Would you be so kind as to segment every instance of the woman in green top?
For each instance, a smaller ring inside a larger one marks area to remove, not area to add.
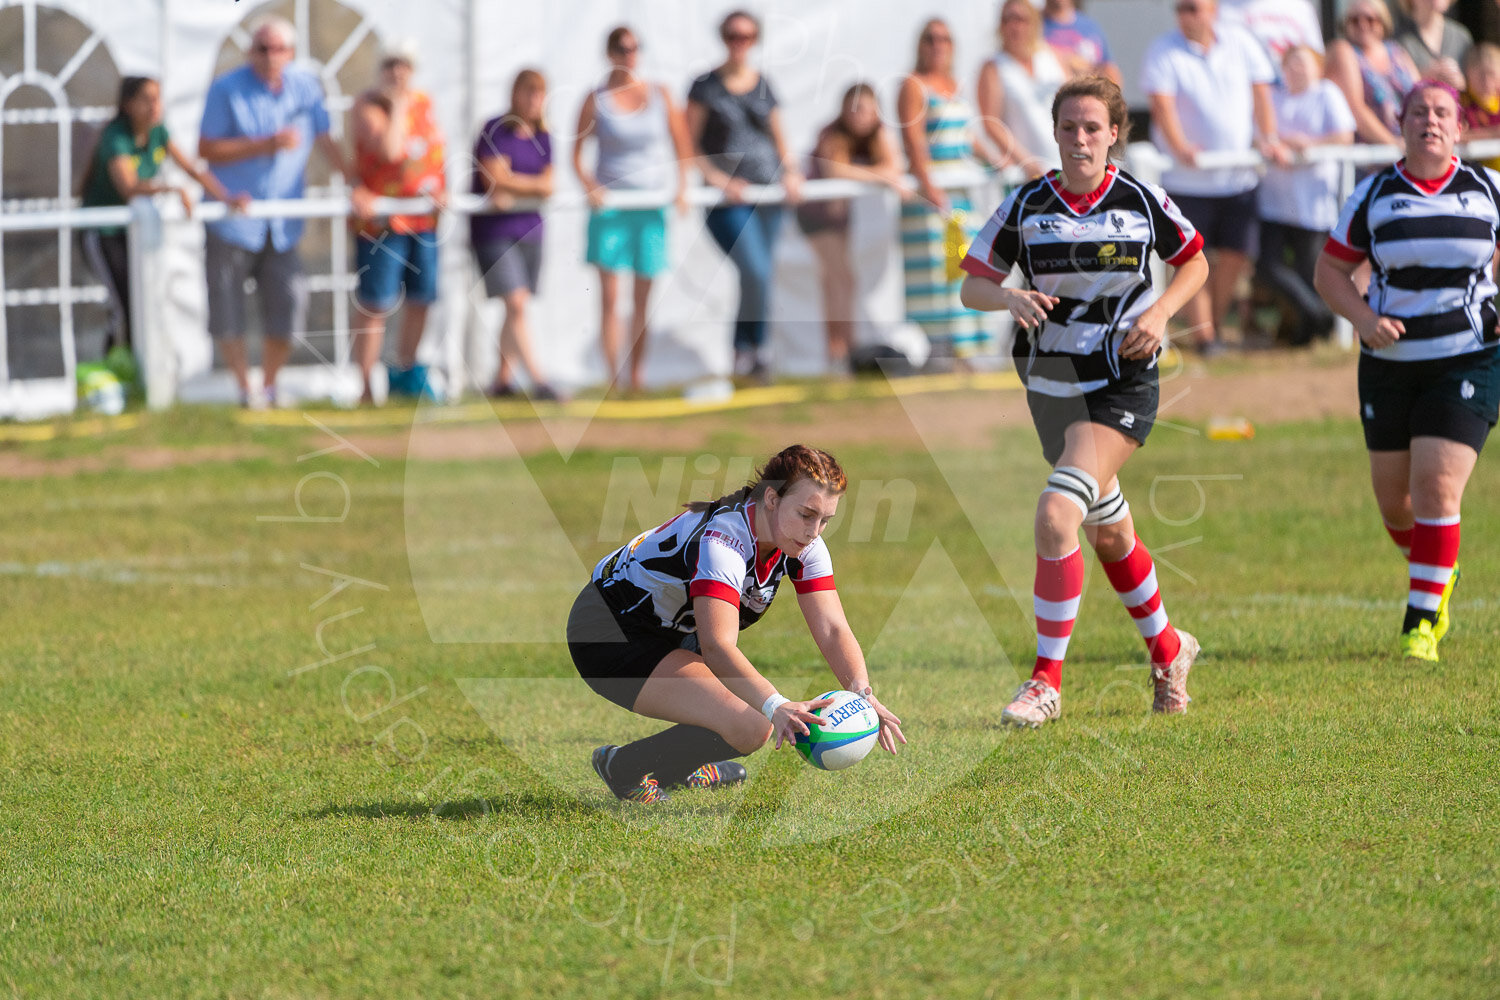
[[[186,157],[171,139],[162,123],[163,114],[160,85],[153,77],[128,76],[121,81],[117,114],[103,129],[88,164],[83,183],[82,207],[123,206],[136,196],[176,191],[189,214],[193,205],[187,187],[168,184],[158,179],[159,168],[168,156],[211,195],[241,211],[249,202],[248,194],[230,195],[214,176]],[[81,238],[83,253],[109,294],[112,323],[105,342],[106,355],[119,346],[130,352],[133,343],[130,322],[127,237],[124,227],[84,229]]]

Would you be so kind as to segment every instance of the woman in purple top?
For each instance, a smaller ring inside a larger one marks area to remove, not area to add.
[[[551,138],[543,115],[547,85],[541,72],[523,68],[513,83],[510,110],[486,122],[475,145],[472,193],[485,196],[498,212],[470,216],[471,245],[489,296],[504,300],[505,318],[500,331],[499,368],[489,396],[514,396],[513,369],[517,362],[526,372],[534,399],[554,400],[559,397],[539,370],[531,346],[528,305],[538,289],[542,255],[543,222],[539,211],[509,211],[519,199],[547,199],[553,191]]]

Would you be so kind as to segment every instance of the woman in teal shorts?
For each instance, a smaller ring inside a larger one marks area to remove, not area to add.
[[[603,84],[587,96],[580,112],[573,162],[593,210],[588,223],[586,260],[599,269],[601,293],[601,339],[609,383],[620,377],[621,327],[617,308],[620,273],[634,274],[633,308],[629,330],[629,386],[632,392],[642,389],[648,301],[654,278],[668,267],[665,208],[629,209],[603,207],[608,193],[618,191],[669,191],[674,171],[672,159],[675,150],[676,204],[680,213],[686,211],[687,167],[691,154],[683,118],[665,87],[647,83],[635,73],[640,44],[629,27],[616,27],[609,35],[605,51],[612,67]],[[594,171],[584,165],[583,146],[591,136],[598,146]]]

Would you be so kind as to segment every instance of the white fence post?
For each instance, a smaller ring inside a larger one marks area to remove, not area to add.
[[[127,230],[128,242],[131,319],[148,409],[165,410],[174,402],[177,388],[177,358],[167,329],[165,268],[164,263],[164,230],[160,213],[151,197],[141,196],[131,200],[130,206],[132,218]]]

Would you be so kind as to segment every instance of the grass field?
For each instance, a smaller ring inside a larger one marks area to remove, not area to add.
[[[830,537],[842,595],[884,701],[905,718],[910,747],[840,774],[816,773],[787,752],[754,754],[744,789],[680,794],[657,810],[616,803],[591,776],[588,749],[651,729],[587,692],[559,640],[570,599],[599,555],[786,442],[724,431],[695,449],[462,461],[363,457],[312,430],[245,430],[210,412],[150,418],[131,440],[169,448],[233,444],[248,457],[8,481],[0,574],[0,988],[13,996],[869,997],[1492,997],[1500,995],[1500,704],[1495,675],[1500,643],[1500,467],[1487,455],[1467,493],[1463,585],[1440,666],[1418,670],[1395,655],[1405,567],[1379,527],[1353,423],[1286,425],[1231,444],[1162,428],[1124,477],[1143,539],[1155,550],[1169,612],[1204,641],[1187,717],[1151,718],[1141,640],[1094,566],[1064,680],[1064,719],[1040,733],[1002,730],[998,710],[1032,657],[1030,509],[1045,472],[1030,431],[1003,431],[985,448],[838,447],[854,482]],[[742,643],[784,690],[809,693],[829,683],[791,600],[786,598]],[[30,447],[37,456],[92,455],[110,445],[91,440]],[[411,455],[424,455],[428,431],[411,431]]]

